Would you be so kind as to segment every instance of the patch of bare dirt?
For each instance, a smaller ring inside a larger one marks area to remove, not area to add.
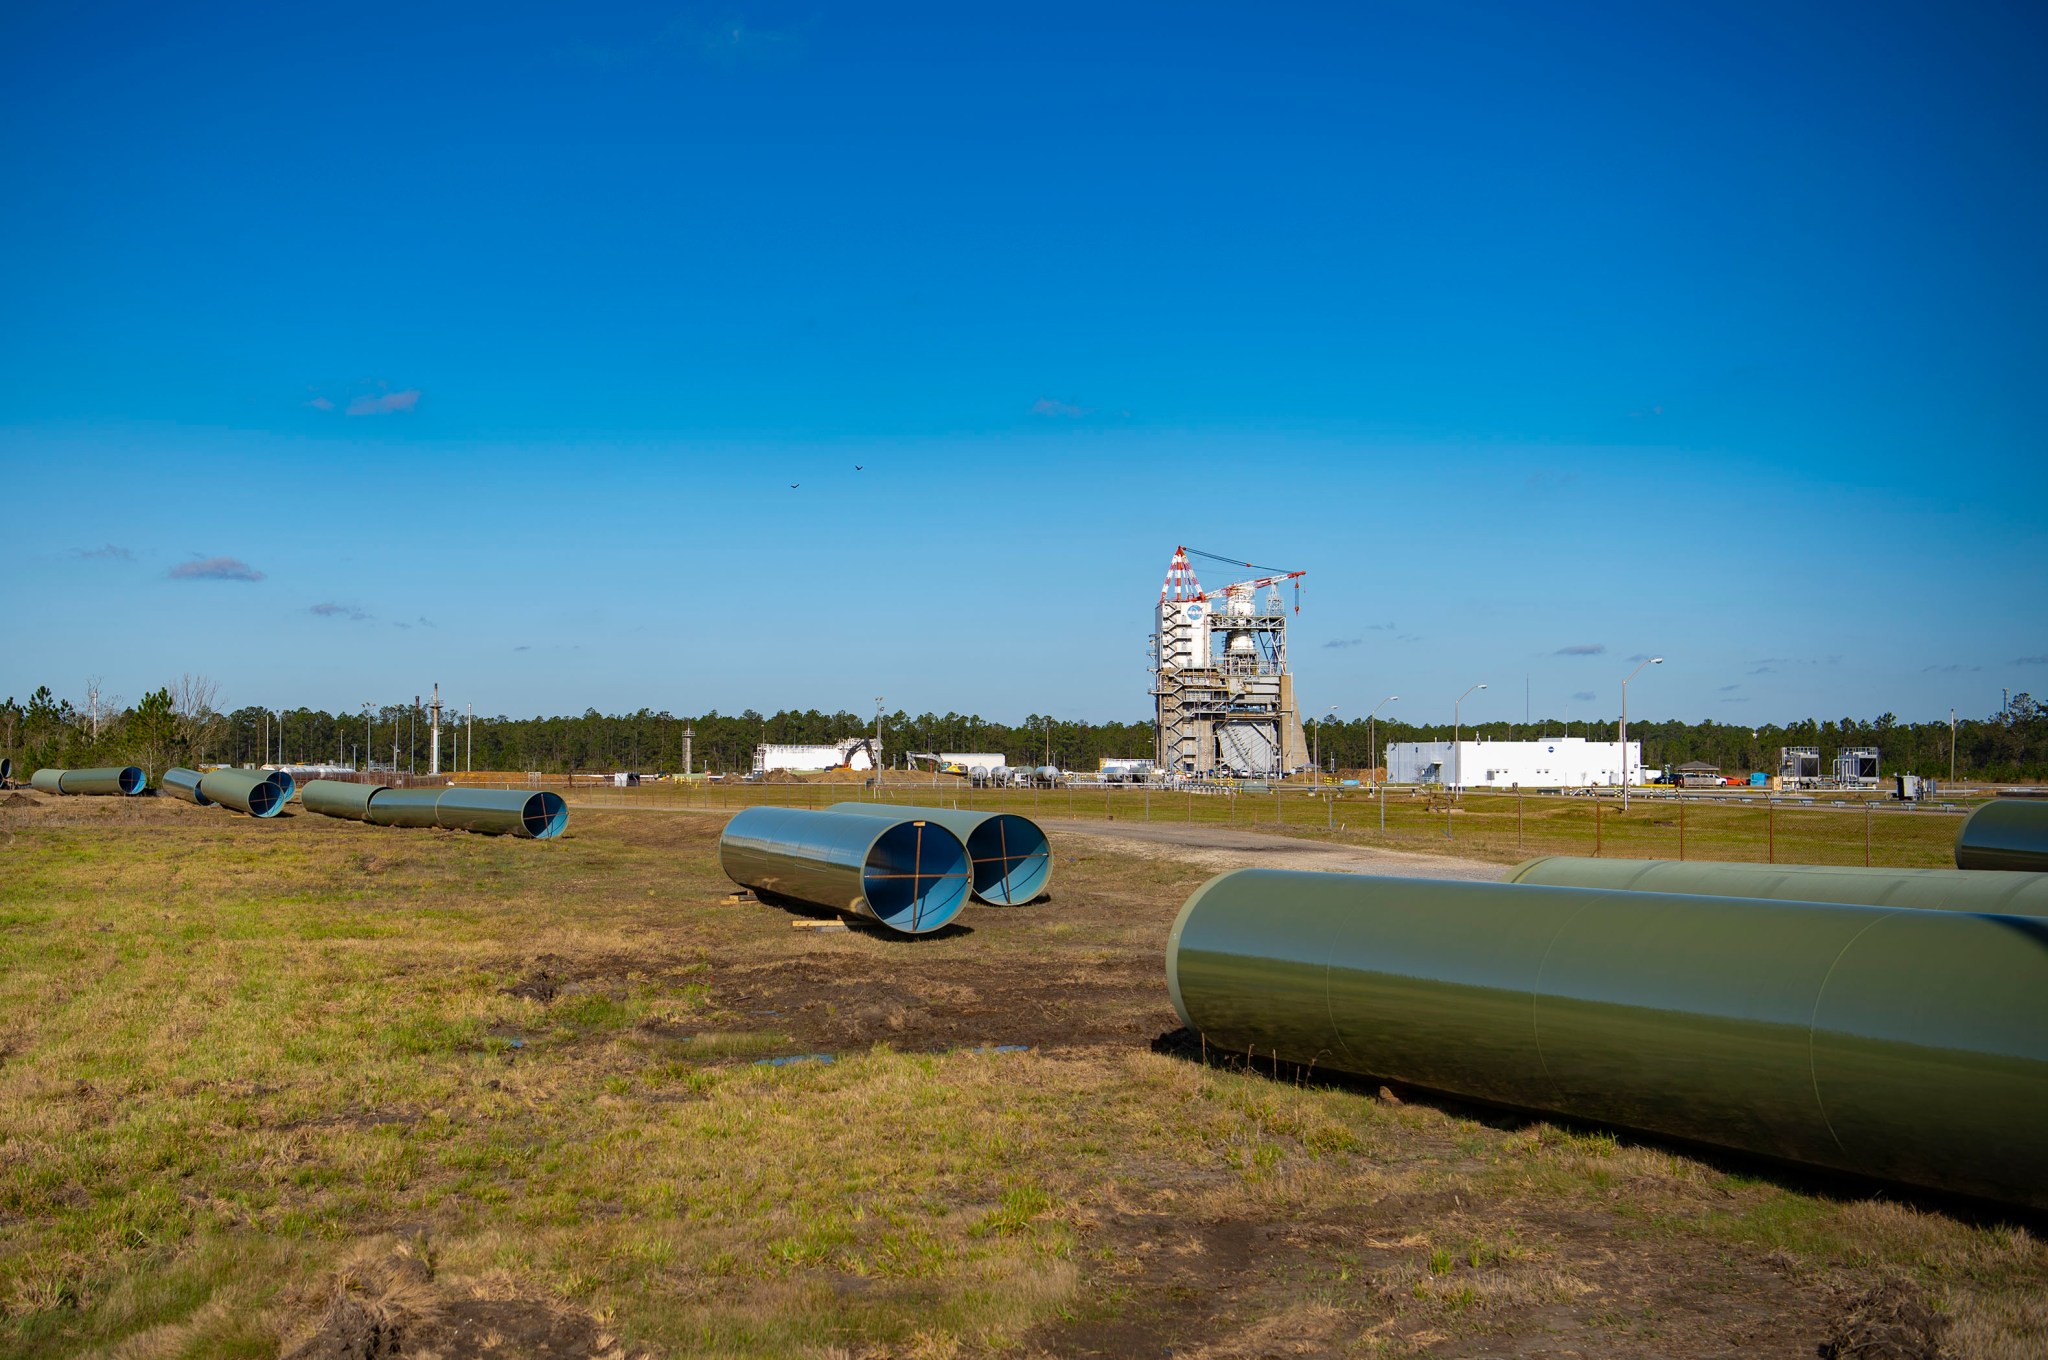
[[[1934,1310],[1919,1287],[1908,1279],[1894,1278],[1844,1299],[1828,1339],[1816,1349],[1821,1360],[1937,1360],[1944,1354],[1942,1344],[1949,1320]]]
[[[555,1303],[524,1297],[504,1287],[438,1279],[421,1241],[414,1239],[368,1245],[336,1272],[324,1301],[287,1336],[280,1360],[456,1360],[480,1355],[506,1360],[636,1360],[588,1314]]]

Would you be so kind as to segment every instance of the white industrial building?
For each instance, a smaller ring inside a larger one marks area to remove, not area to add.
[[[1008,765],[1007,757],[999,753],[941,753],[937,757],[943,765],[956,765],[965,769],[971,774],[977,772],[985,774]]]
[[[1622,742],[1596,742],[1577,737],[1551,737],[1527,741],[1482,741],[1389,743],[1386,752],[1387,779],[1396,784],[1435,784],[1467,788],[1535,788],[1616,787],[1624,780]],[[1642,784],[1640,742],[1626,743],[1627,782]]]
[[[874,766],[872,737],[848,738],[835,744],[804,745],[790,744],[764,744],[756,747],[752,769],[758,773],[777,769],[794,772],[814,772],[843,767],[854,770],[872,770]]]

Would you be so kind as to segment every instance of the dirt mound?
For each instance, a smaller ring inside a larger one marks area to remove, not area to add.
[[[38,800],[20,792],[8,792],[4,797],[0,797],[0,807],[34,807],[38,805]]]
[[[422,1240],[385,1241],[368,1245],[336,1272],[328,1300],[315,1322],[280,1351],[281,1360],[447,1360],[470,1356],[547,1357],[551,1360],[633,1360],[589,1315],[495,1289],[437,1280]]]
[[[565,979],[562,971],[566,966],[564,960],[552,955],[546,955],[537,959],[520,981],[502,990],[502,994],[530,999],[545,1004],[552,1002],[561,992]]]
[[[1949,1321],[1931,1308],[1919,1287],[1906,1279],[1891,1279],[1844,1301],[1829,1340],[1816,1347],[1820,1360],[1937,1360],[1943,1353],[1941,1343]]]

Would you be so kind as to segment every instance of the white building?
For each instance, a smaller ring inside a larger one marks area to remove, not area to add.
[[[1623,778],[1623,748],[1619,742],[1596,742],[1577,737],[1553,737],[1527,741],[1477,741],[1389,743],[1386,753],[1387,779],[1396,784],[1433,784],[1470,788],[1551,788],[1619,786]],[[1633,784],[1642,784],[1640,742],[1627,742],[1627,778]]]
[[[795,772],[813,772],[842,767],[858,770],[874,769],[871,738],[851,738],[827,745],[762,744],[755,749],[752,769],[758,773],[777,769]]]
[[[971,774],[978,772],[985,774],[1008,764],[1006,757],[999,753],[939,753],[938,758],[942,764],[957,765],[965,769]]]

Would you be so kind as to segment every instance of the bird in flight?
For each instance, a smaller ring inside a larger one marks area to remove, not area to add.
[[[864,470],[863,465],[855,465],[855,470],[858,472]]]

